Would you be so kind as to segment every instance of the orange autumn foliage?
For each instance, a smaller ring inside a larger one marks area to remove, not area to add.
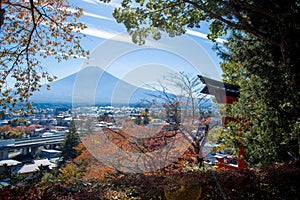
[[[155,134],[149,137],[138,137],[138,133],[128,133],[127,131],[119,129],[117,131],[107,128],[98,133],[89,134],[81,138],[83,143],[96,158],[93,157],[88,151],[84,150],[80,156],[74,160],[79,163],[88,161],[89,163],[86,168],[85,176],[89,178],[93,178],[93,173],[97,173],[97,176],[103,177],[106,172],[113,172],[112,168],[117,166],[117,171],[119,166],[123,164],[122,162],[130,162],[134,167],[139,166],[140,160],[135,159],[132,155],[139,154],[143,155],[145,160],[143,161],[147,164],[153,160],[153,166],[155,162],[162,163],[165,157],[155,157],[151,153],[162,149],[169,144],[174,146],[170,149],[166,148],[166,151],[171,151],[169,160],[175,161],[161,168],[153,167],[152,173],[176,173],[184,171],[184,166],[195,166],[197,154],[191,143],[187,146],[173,145],[177,143],[175,141],[186,140],[184,135],[180,130],[172,131],[165,131],[161,130]],[[102,157],[109,157],[103,162],[108,163],[113,167],[103,167],[97,159],[102,159]],[[139,125],[136,130],[143,131],[144,127]],[[142,172],[150,168],[138,168]],[[168,152],[160,154],[166,156]],[[121,149],[121,153],[119,153]]]
[[[69,184],[78,180],[85,181],[97,181],[105,179],[105,177],[109,174],[113,174],[116,172],[112,168],[104,165],[95,158],[90,153],[81,142],[75,149],[79,152],[80,152],[80,155],[75,158],[74,160],[70,162],[65,164],[65,166],[61,169],[59,177],[62,180],[67,184]]]

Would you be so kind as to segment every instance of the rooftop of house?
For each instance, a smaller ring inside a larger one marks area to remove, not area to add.
[[[55,168],[56,166],[56,164],[52,163],[47,159],[42,159],[38,160],[34,160],[33,163],[34,164],[26,164],[19,168],[16,173],[20,174],[24,174],[33,173],[38,171],[41,169],[38,167],[49,167],[49,169]]]
[[[39,171],[39,167],[35,164],[26,164],[22,166],[17,172],[19,174],[24,174],[33,173]]]
[[[7,160],[1,160],[0,163],[0,167],[5,166],[3,165],[11,166],[15,166],[21,164],[21,162],[15,160],[9,159]]]
[[[35,165],[40,166],[50,166],[51,164],[49,160],[47,159],[41,159],[39,160],[35,160],[33,161]]]

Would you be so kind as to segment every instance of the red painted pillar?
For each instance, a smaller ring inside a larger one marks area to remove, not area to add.
[[[218,169],[220,169],[224,168],[224,157],[217,157],[218,162],[217,165]]]
[[[245,161],[245,154],[243,146],[241,144],[239,145],[238,154],[238,167],[239,169],[243,168],[247,168],[247,165]],[[241,140],[242,138],[240,132],[238,135],[238,139]],[[239,127],[239,132],[241,131]]]

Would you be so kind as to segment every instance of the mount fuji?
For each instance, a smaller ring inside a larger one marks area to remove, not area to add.
[[[63,103],[88,104],[92,103],[99,104],[107,104],[118,103],[116,104],[128,103],[135,104],[140,102],[145,99],[149,100],[154,98],[155,96],[159,96],[160,92],[135,86],[124,81],[119,79],[111,74],[105,71],[98,67],[91,66],[83,69],[78,72],[68,76],[64,78],[53,82],[49,84],[51,88],[50,90],[47,90],[47,86],[45,85],[31,97],[31,101],[38,103]]]

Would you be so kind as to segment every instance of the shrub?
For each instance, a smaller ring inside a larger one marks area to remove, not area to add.
[[[298,165],[281,164],[262,168],[237,170],[209,170],[184,172],[176,174],[171,174],[167,176],[160,174],[145,175],[143,174],[115,174],[105,179],[88,181],[80,180],[71,184],[67,184],[61,181],[55,181],[41,184],[30,187],[19,186],[13,187],[0,188],[0,199],[101,199],[129,199],[136,200],[165,199],[169,200],[174,199],[182,199],[184,194],[184,199],[198,199],[201,193],[200,200],[217,199],[241,199],[245,200],[256,199],[289,199],[287,200],[299,199],[300,193],[300,169]]]

